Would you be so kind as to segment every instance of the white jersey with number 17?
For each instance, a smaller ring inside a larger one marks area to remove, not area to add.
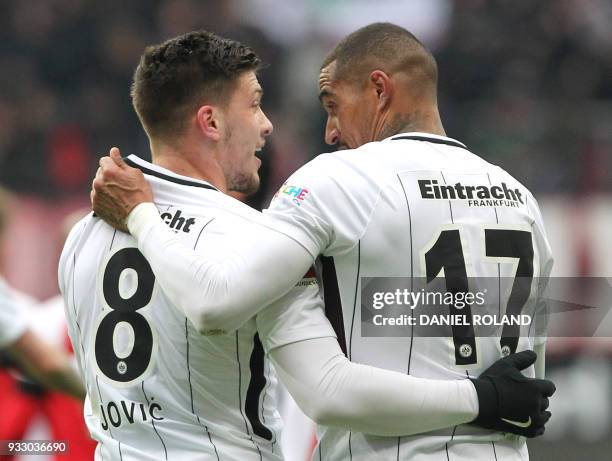
[[[460,142],[444,137],[421,133],[395,135],[383,141],[369,143],[357,149],[321,155],[293,174],[277,193],[267,213],[275,227],[301,243],[314,257],[321,255],[319,266],[323,282],[326,311],[349,360],[426,378],[445,379],[465,379],[479,374],[503,355],[537,346],[543,340],[531,331],[514,340],[506,334],[495,337],[478,337],[478,332],[453,327],[448,337],[418,337],[408,328],[405,335],[390,337],[367,337],[362,330],[361,284],[364,277],[402,277],[410,280],[451,278],[455,280],[478,277],[499,280],[499,309],[503,314],[512,292],[514,278],[530,281],[529,294],[520,307],[523,312],[534,312],[541,307],[541,289],[551,270],[552,260],[537,203],[527,189],[502,169],[487,162],[472,153]],[[336,428],[322,428],[314,459],[337,460],[462,460],[475,459],[524,460],[528,458],[524,439],[467,425],[417,436],[394,438],[373,437]],[[525,372],[533,377],[532,367]]]

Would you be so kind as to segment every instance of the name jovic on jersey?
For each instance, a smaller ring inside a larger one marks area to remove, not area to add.
[[[281,424],[275,403],[276,377],[263,349],[277,343],[283,332],[274,329],[274,319],[294,302],[302,306],[319,293],[316,278],[306,278],[268,313],[266,309],[235,332],[207,336],[199,334],[178,308],[170,305],[150,266],[129,235],[116,231],[99,219],[90,215],[78,223],[69,236],[60,261],[59,279],[66,306],[69,332],[87,390],[85,419],[92,436],[98,443],[95,460],[281,460],[279,441]],[[219,192],[208,183],[177,175],[130,155],[128,162],[148,172],[161,218],[193,249],[222,255],[217,237],[239,232],[247,222],[255,222],[261,217],[258,212]]]
[[[357,149],[320,155],[293,174],[278,193],[266,213],[277,227],[301,243],[314,257],[321,255],[326,311],[349,360],[425,378],[442,379],[462,379],[479,374],[505,353],[532,348],[542,343],[544,338],[522,337],[511,343],[501,343],[500,338],[478,337],[465,331],[457,337],[366,337],[361,335],[360,282],[365,277],[441,278],[450,271],[459,271],[466,277],[491,277],[512,281],[519,269],[533,280],[529,296],[522,309],[530,312],[540,308],[542,287],[536,284],[546,280],[552,267],[552,260],[537,203],[526,188],[504,171],[468,151],[462,143],[445,137],[421,133],[409,133],[366,144]],[[453,461],[472,459],[524,460],[529,458],[523,439],[461,425],[453,429],[409,437],[393,438],[373,437],[336,428],[322,428],[315,458],[331,461],[394,460],[413,459],[423,461],[446,459]],[[500,311],[506,308],[509,291],[500,290]],[[526,372],[533,375],[533,367]]]

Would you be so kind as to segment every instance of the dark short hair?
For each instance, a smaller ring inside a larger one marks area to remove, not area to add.
[[[385,71],[390,72],[398,70],[417,71],[432,82],[437,84],[437,67],[435,59],[429,50],[409,31],[392,23],[373,23],[357,30],[340,41],[336,46],[326,57],[321,66],[321,70],[336,61],[335,78],[348,80],[364,77],[364,71],[373,65],[386,67]]]
[[[205,101],[222,105],[240,75],[247,71],[256,71],[262,62],[252,49],[236,41],[220,37],[210,32],[202,30],[188,33],[146,48],[134,73],[131,93],[133,105],[145,130],[151,136],[171,136],[181,132],[189,114]]]

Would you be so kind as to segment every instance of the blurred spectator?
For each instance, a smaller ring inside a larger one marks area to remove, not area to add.
[[[611,190],[609,170],[593,168],[593,163],[608,157],[612,144],[610,100],[612,96],[612,34],[607,26],[612,18],[612,4],[603,0],[527,1],[480,0],[416,2],[407,7],[402,1],[385,0],[382,5],[363,1],[314,2],[296,5],[274,0],[230,1],[159,0],[150,2],[92,2],[87,0],[5,1],[3,7],[0,53],[3,74],[0,78],[0,180],[15,189],[34,194],[59,196],[87,191],[99,154],[107,151],[111,143],[120,145],[125,153],[147,154],[147,144],[130,106],[129,89],[132,71],[145,45],[191,29],[207,27],[251,44],[270,66],[262,71],[266,107],[283,138],[298,141],[290,148],[281,142],[280,155],[303,157],[328,149],[322,143],[321,114],[315,98],[316,68],[321,57],[337,37],[357,25],[376,20],[392,20],[413,29],[436,52],[442,72],[441,91],[448,134],[466,142],[477,152],[481,151],[519,177],[535,192],[563,189],[579,194]],[[272,170],[293,165],[280,159],[272,164]],[[290,171],[270,172],[271,178],[284,177]]]

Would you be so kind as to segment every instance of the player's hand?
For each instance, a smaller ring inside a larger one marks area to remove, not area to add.
[[[498,360],[477,378],[472,380],[477,391],[479,402],[479,415],[472,423],[482,427],[529,437],[534,437],[544,434],[545,426],[551,415],[547,409],[549,405],[548,398],[554,394],[555,386],[551,381],[526,377],[520,372],[534,363],[537,357],[536,353],[532,351],[523,351]]]
[[[130,211],[140,203],[153,201],[153,196],[150,186],[139,169],[128,166],[122,159],[118,148],[114,147],[110,151],[110,156],[100,158],[98,170],[92,184],[92,190],[90,195],[93,211],[110,225],[124,232],[128,232],[126,221]]]

